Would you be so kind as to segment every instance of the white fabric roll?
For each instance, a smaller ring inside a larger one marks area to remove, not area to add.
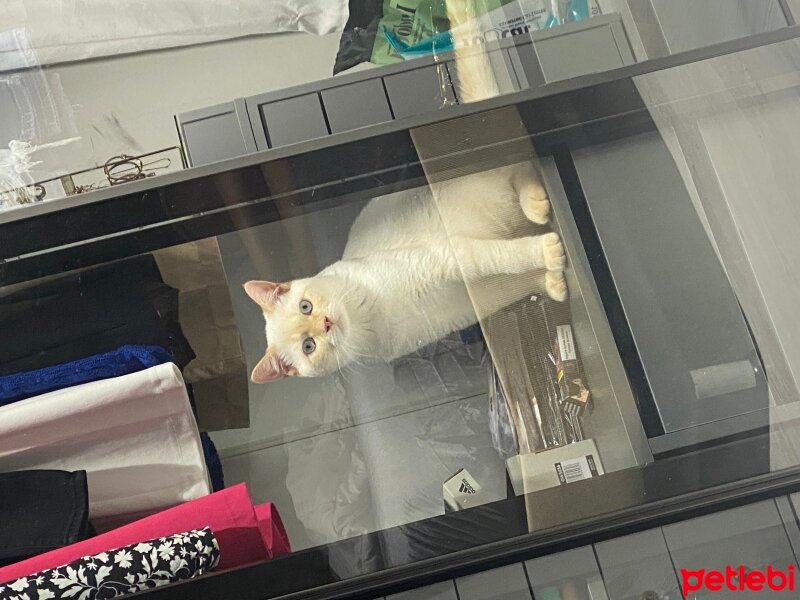
[[[348,0],[139,0],[135,2],[112,2],[105,0],[1,0],[0,5],[0,31],[14,29],[24,33],[31,48],[26,52],[0,46],[0,72],[26,67],[31,49],[38,63],[44,65],[184,46],[254,35],[288,32],[330,33],[343,30],[348,16]],[[264,60],[278,60],[276,56]]]
[[[181,373],[174,364],[167,363],[137,373],[76,386],[31,398],[0,408],[0,472],[46,468],[87,471],[90,505],[90,519],[102,521],[121,521],[147,514],[208,494],[211,490],[198,431]]]

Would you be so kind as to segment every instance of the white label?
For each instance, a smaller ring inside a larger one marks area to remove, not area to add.
[[[594,458],[590,455],[555,463],[555,467],[560,483],[567,484],[589,478],[598,475]]]
[[[444,498],[448,505],[455,510],[459,510],[487,502],[484,496],[480,485],[465,469],[461,469],[458,473],[445,482],[443,489]]]
[[[572,360],[576,360],[577,356],[574,344],[573,336],[571,328],[569,325],[557,326],[557,339],[559,347],[559,353],[562,361]]]
[[[690,371],[698,399],[710,398],[756,387],[757,383],[756,376],[756,371],[748,360],[714,365]]]

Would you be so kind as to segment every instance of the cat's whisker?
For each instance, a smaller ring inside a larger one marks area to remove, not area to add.
[[[347,377],[341,363],[340,356],[339,352],[334,348],[334,357],[336,358],[338,367],[338,371],[341,376],[348,385],[350,385],[350,381]],[[345,363],[345,369],[349,366]]]
[[[367,362],[375,357],[364,353],[355,352],[357,351],[350,349],[347,353],[351,359],[350,362],[355,362],[359,363],[362,361],[359,359],[367,359]]]

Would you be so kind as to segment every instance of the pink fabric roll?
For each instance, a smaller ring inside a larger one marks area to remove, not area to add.
[[[219,544],[220,558],[218,569],[222,570],[268,559],[290,551],[285,530],[275,507],[269,503],[253,507],[245,484],[239,484],[216,493],[182,504],[81,542],[42,554],[0,569],[0,584],[46,570],[59,567],[82,557],[148,540],[206,527],[210,527]]]
[[[290,543],[283,524],[275,506],[271,502],[254,507],[258,524],[261,534],[271,558],[291,552]]]

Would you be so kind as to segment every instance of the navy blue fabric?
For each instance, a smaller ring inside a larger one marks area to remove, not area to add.
[[[125,345],[113,351],[37,370],[9,375],[0,378],[0,406],[49,392],[99,380],[107,379],[141,371],[157,365],[173,361],[173,357],[163,348],[156,346],[147,346]]]
[[[204,459],[209,473],[213,492],[217,492],[225,488],[223,469],[220,457],[214,444],[208,433],[201,431],[200,436],[204,455]]]
[[[225,488],[223,468],[217,449],[209,434],[205,432],[200,432],[200,438],[204,456],[204,460],[206,464],[211,482],[213,492],[219,491]],[[193,386],[187,383],[186,387],[192,411],[196,420],[197,416],[197,409],[195,400]]]

